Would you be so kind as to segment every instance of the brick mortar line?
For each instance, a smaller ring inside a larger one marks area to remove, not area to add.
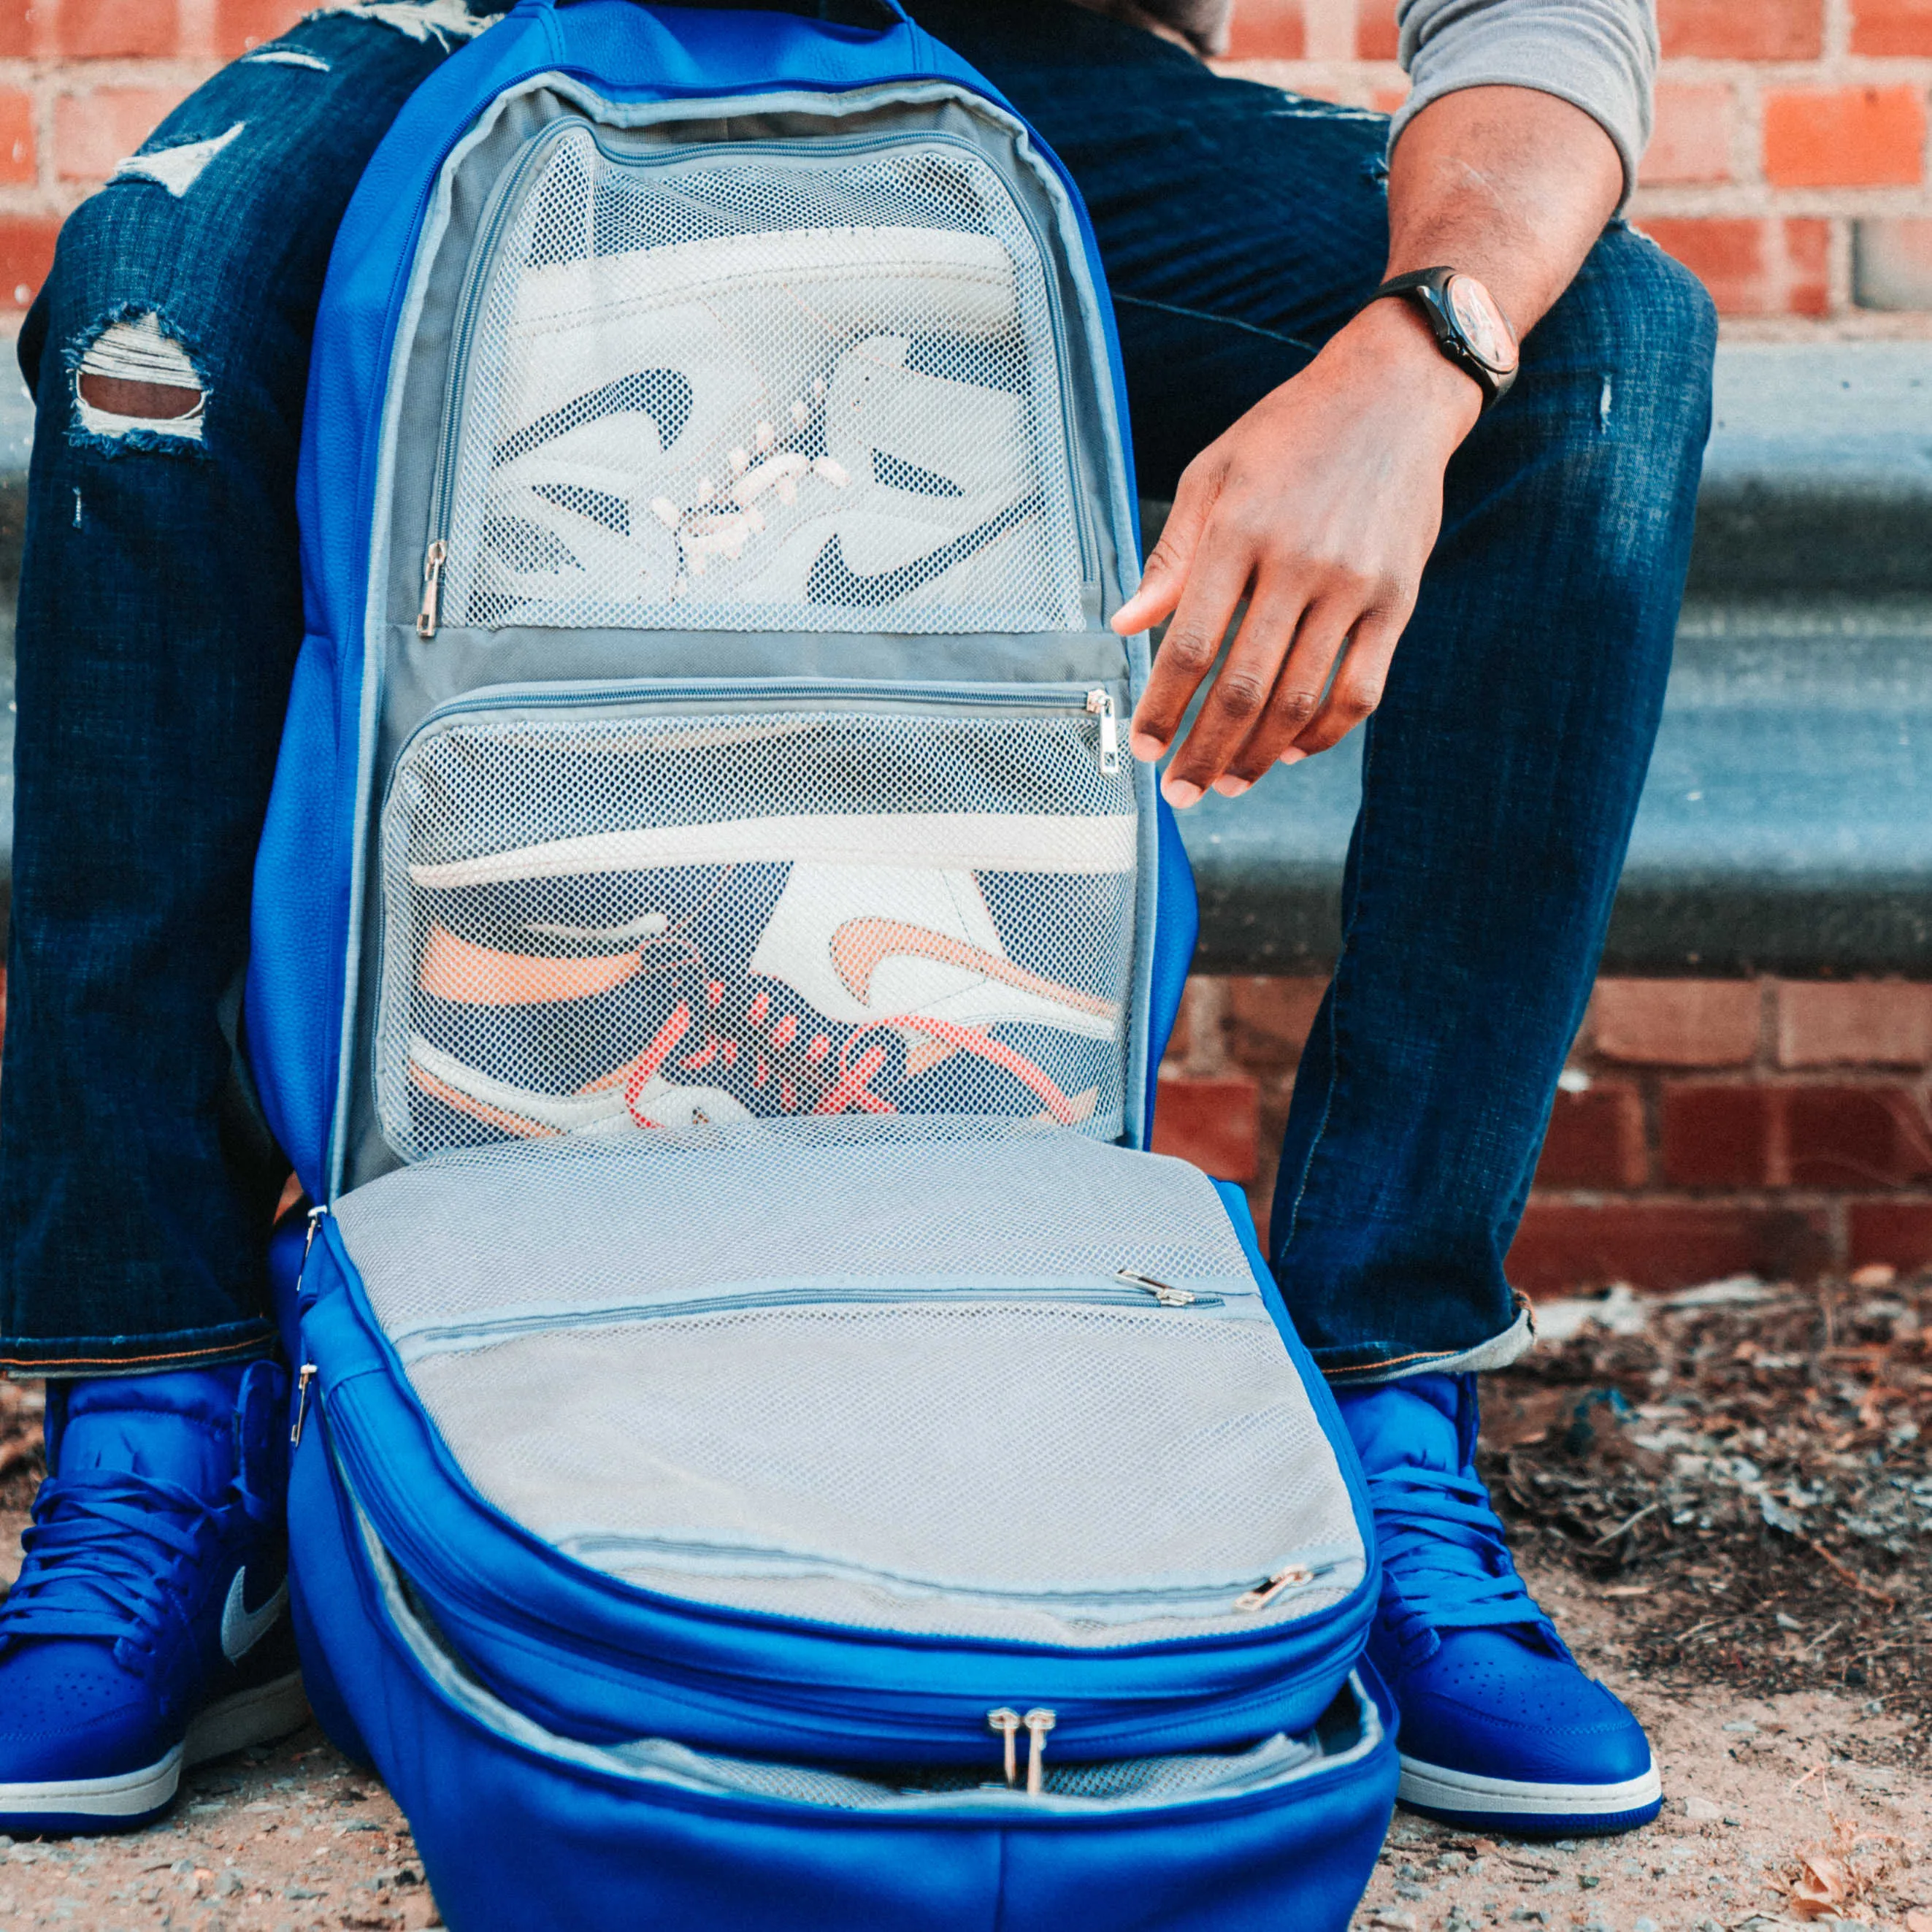
[[[1730,1208],[1768,1210],[1811,1211],[1838,1206],[1891,1206],[1932,1207],[1932,1189],[1916,1184],[1895,1189],[1876,1187],[1836,1190],[1798,1186],[1694,1190],[1649,1186],[1641,1190],[1622,1190],[1532,1186],[1529,1198],[1532,1203],[1587,1208],[1637,1206],[1642,1207]]]
[[[1826,58],[1850,58],[1850,44],[1853,26],[1853,9],[1850,0],[1824,0],[1821,25]],[[1746,4],[1759,4],[1759,0],[1744,0]]]
[[[1932,1094],[1932,1076],[1923,1063],[1848,1060],[1810,1064],[1796,1067],[1732,1064],[1706,1067],[1654,1062],[1608,1061],[1600,1064],[1570,1063],[1589,1075],[1593,1084],[1582,1092],[1596,1091],[1600,1085],[1641,1084],[1647,1081],[1660,1086],[1695,1084],[1750,1090],[1786,1088],[1863,1086],[1894,1089],[1905,1086]]]

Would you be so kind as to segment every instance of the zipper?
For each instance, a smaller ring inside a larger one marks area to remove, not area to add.
[[[1043,1792],[1046,1735],[1057,1726],[1057,1713],[1047,1707],[1030,1708],[1023,1715],[1010,1706],[1000,1706],[987,1713],[986,1725],[1002,1738],[1004,1783],[1010,1790],[1018,1784],[1017,1736],[1023,1727],[1028,1735],[1029,1747],[1025,1789],[1028,1796],[1040,1796]]]
[[[1164,1306],[1184,1306],[1196,1305],[1200,1298],[1196,1292],[1124,1268],[1116,1270],[1117,1278],[1147,1290]]]
[[[290,1440],[291,1447],[298,1446],[302,1438],[310,1388],[318,1372],[317,1365],[312,1360],[302,1364],[298,1372],[297,1403],[290,1432]]]
[[[424,562],[424,596],[416,625],[417,635],[426,642],[434,639],[439,626],[441,576],[448,553],[450,506],[469,357],[482,305],[482,290],[502,229],[512,209],[516,189],[540,159],[571,130],[586,124],[566,117],[536,135],[496,182],[473,242],[458,305],[446,381],[442,430],[431,485],[430,532]]]
[[[1012,1588],[934,1580],[924,1575],[764,1544],[615,1532],[583,1532],[556,1537],[551,1546],[577,1560],[607,1570],[612,1558],[645,1558],[652,1568],[682,1568],[694,1576],[717,1573],[718,1565],[741,1565],[754,1558],[765,1576],[807,1576],[874,1585],[884,1582],[906,1593],[968,1600],[982,1604],[1126,1608],[1150,1616],[1197,1610],[1238,1610],[1244,1599],[1230,1598],[1234,1586],[1226,1580],[1198,1583],[1153,1584],[1136,1588]],[[1332,1561],[1296,1564],[1274,1574],[1282,1580],[1272,1594],[1311,1586],[1339,1566]]]
[[[1100,770],[1104,776],[1116,776],[1120,770],[1117,716],[1113,697],[1104,687],[1096,687],[1087,692],[1086,710],[1100,719]]]
[[[396,772],[407,761],[420,742],[461,716],[528,709],[578,710],[700,705],[721,710],[730,701],[754,704],[761,710],[791,704],[835,711],[841,704],[890,703],[904,712],[952,715],[962,710],[1004,711],[1020,716],[1052,716],[1073,712],[1091,716],[1099,722],[1096,758],[1102,775],[1118,775],[1120,769],[1116,703],[1107,688],[1055,682],[1038,684],[789,678],[632,680],[481,686],[438,706],[413,729],[392,763],[382,808]]]
[[[434,638],[438,629],[442,574],[448,551],[447,542],[440,538],[430,542],[426,553],[424,568],[424,590],[416,627],[417,636],[426,640]]]
[[[1016,1786],[1018,1774],[1016,1737],[1023,1722],[1019,1713],[1010,1707],[1001,1706],[987,1713],[987,1726],[1002,1738],[1004,1781],[1009,1790]]]
[[[298,1371],[296,1404],[289,1438],[291,1448],[300,1445],[310,1388],[319,1371],[313,1360],[303,1361]],[[302,1287],[321,1222],[328,1216],[330,1210],[326,1206],[314,1206],[308,1210],[302,1258],[294,1286],[294,1298],[299,1309]]]
[[[302,1287],[315,1240],[322,1221],[328,1216],[331,1210],[325,1205],[311,1207],[306,1216],[307,1223],[302,1258],[294,1286],[294,1294],[298,1306]]]
[[[1253,1612],[1265,1609],[1288,1590],[1303,1587],[1313,1580],[1313,1573],[1305,1565],[1297,1564],[1287,1567],[1271,1574],[1259,1584],[1237,1598],[1233,1606],[1237,1612]]]
[[[1022,1719],[1030,1740],[1026,1789],[1029,1796],[1039,1796],[1042,1791],[1046,1736],[1057,1724],[1057,1714],[1052,1709],[1042,1707],[1029,1709]]]
[[[458,1352],[517,1336],[586,1328],[628,1325],[659,1320],[772,1308],[934,1304],[1025,1303],[1122,1307],[1220,1309],[1226,1299],[1124,1275],[1120,1288],[970,1286],[819,1288],[799,1287],[735,1294],[710,1294],[667,1301],[502,1317],[466,1323],[440,1324],[406,1330],[391,1338],[401,1360],[410,1364],[433,1354]]]
[[[479,226],[460,294],[446,384],[442,427],[430,492],[430,537],[424,556],[424,595],[416,626],[418,638],[430,642],[440,628],[441,574],[448,556],[456,460],[460,445],[468,370],[488,270],[524,179],[558,141],[584,130],[604,159],[617,167],[641,172],[677,166],[708,155],[743,156],[743,143],[682,143],[654,151],[647,158],[616,152],[608,145],[598,123],[574,117],[559,121],[536,135],[500,178]],[[1030,210],[1010,194],[1007,202],[1027,231],[1038,256],[1056,358],[1056,388],[1061,407],[1061,445],[1069,453],[1066,482],[1084,585],[1094,580],[1095,570],[1085,497],[1071,453],[1075,447],[1064,370],[1070,362],[1069,334],[1046,238]],[[759,142],[759,152],[811,157],[877,153],[905,147],[947,146],[963,149],[986,165],[980,150],[958,136],[922,130],[875,137],[830,136],[814,142]]]

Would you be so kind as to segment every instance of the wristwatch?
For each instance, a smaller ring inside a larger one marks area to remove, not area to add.
[[[1500,306],[1484,284],[1472,276],[1444,266],[1402,274],[1384,282],[1370,300],[1402,296],[1425,316],[1441,352],[1472,376],[1480,388],[1485,410],[1508,391],[1517,374],[1520,356],[1516,335]]]

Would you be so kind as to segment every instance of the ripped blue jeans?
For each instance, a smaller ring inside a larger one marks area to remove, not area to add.
[[[286,1166],[265,1137],[235,1073],[251,868],[302,617],[293,488],[310,328],[334,230],[361,167],[410,91],[473,26],[458,0],[398,1],[314,17],[205,85],[70,222],[20,350],[39,406],[19,631],[16,835],[7,1042],[0,1090],[0,1366],[62,1376],[193,1364],[266,1351],[264,1238]],[[1527,1338],[1503,1270],[1564,1055],[1587,996],[1661,705],[1708,416],[1714,318],[1701,288],[1647,242],[1613,224],[1564,298],[1528,339],[1517,388],[1480,424],[1448,471],[1443,532],[1378,713],[1337,755],[1365,760],[1364,805],[1348,861],[1341,963],[1301,1064],[1281,1169],[1271,1258],[1300,1328],[1331,1376],[1359,1380],[1506,1360]],[[1388,240],[1382,118],[1220,77],[1158,38],[1055,0],[912,0],[914,14],[986,73],[1062,154],[1091,208],[1118,308],[1143,488],[1165,496],[1193,454],[1307,361],[1379,280]]]

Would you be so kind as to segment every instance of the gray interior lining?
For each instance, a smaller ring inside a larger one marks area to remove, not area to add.
[[[482,1496],[536,1533],[595,1567],[686,1598],[869,1628],[1098,1647],[1286,1624],[1328,1607],[1360,1582],[1364,1558],[1346,1483],[1211,1186],[1187,1165],[1054,1131],[944,1139],[944,1122],[892,1142],[815,1136],[782,1122],[751,1133],[541,1143],[434,1156],[346,1196],[338,1213],[369,1298],[440,1434]],[[1241,1594],[1292,1565],[1306,1571],[1259,1612],[1236,1610]],[[1211,1306],[1170,1306],[1119,1280],[1121,1268],[1191,1292]]]

